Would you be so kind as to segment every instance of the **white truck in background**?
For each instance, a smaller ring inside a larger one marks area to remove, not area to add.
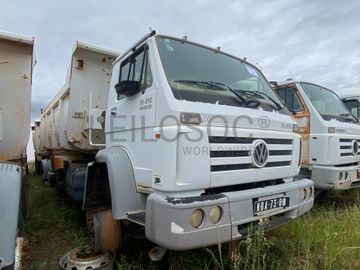
[[[115,60],[114,54],[104,49],[94,52],[88,44],[88,50],[82,48],[83,55],[74,52],[67,82],[64,87],[44,111],[39,125],[40,133],[39,147],[36,151],[43,160],[51,160],[52,168],[56,181],[64,175],[68,193],[75,201],[82,201],[92,228],[96,250],[115,250],[121,243],[121,229],[128,221],[144,226],[146,238],[166,249],[181,250],[197,248],[238,239],[247,234],[250,227],[257,228],[260,219],[269,218],[271,228],[308,212],[313,206],[313,181],[306,179],[293,179],[300,171],[300,135],[294,132],[297,126],[262,74],[255,66],[227,53],[182,39],[160,35],[153,31],[132,46],[130,50]]]
[[[32,73],[34,62],[33,50],[34,40],[33,38],[6,32],[0,32],[0,269],[20,269],[21,238],[17,238],[18,234],[18,226],[21,225],[22,205],[24,197],[24,184],[27,174],[26,146],[29,140],[31,111],[31,95]]]
[[[352,93],[354,94],[350,94],[342,95],[340,96],[343,102],[348,109],[353,115],[359,119],[360,117],[360,93]]]
[[[35,152],[37,172],[43,175],[43,178],[51,184],[56,184],[66,187],[68,192],[71,193],[75,201],[82,201],[83,187],[83,182],[81,188],[77,185],[72,185],[70,182],[77,181],[72,179],[66,184],[60,181],[65,179],[69,169],[76,174],[73,170],[77,171],[77,167],[86,168],[88,162],[91,161],[98,150],[104,147],[105,143],[105,136],[101,125],[99,121],[101,114],[106,108],[108,88],[110,84],[112,68],[112,64],[118,55],[115,51],[78,41],[77,41],[73,49],[71,61],[68,71],[66,81],[64,85],[56,96],[42,112],[41,121],[36,121],[32,128],[33,132],[33,140]],[[75,188],[70,191],[69,188]]]
[[[278,94],[297,122],[299,126],[302,137],[302,165],[301,176],[309,178],[313,180],[316,188],[320,190],[345,190],[360,187],[360,153],[359,149],[360,141],[360,128],[359,121],[353,116],[352,116],[339,97],[332,91],[322,86],[302,81],[295,81],[290,79],[281,83],[275,83],[274,86]]]

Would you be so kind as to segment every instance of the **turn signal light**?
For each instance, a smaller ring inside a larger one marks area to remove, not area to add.
[[[201,117],[199,113],[186,113],[182,112],[181,114],[180,112],[180,122],[183,124],[200,124],[201,122]]]

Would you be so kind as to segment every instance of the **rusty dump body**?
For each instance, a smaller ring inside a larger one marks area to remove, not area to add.
[[[112,72],[112,63],[118,55],[117,52],[92,45],[83,42],[77,41],[74,47],[66,81],[64,85],[56,96],[42,113],[40,125],[34,127],[35,131],[39,133],[40,140],[35,144],[37,153],[59,152],[70,152],[68,151],[90,153],[99,149],[105,140],[104,134],[99,121],[102,112],[106,106],[109,88]]]
[[[16,160],[20,158],[26,147],[29,138],[30,126],[30,114],[32,73],[34,61],[33,50],[34,39],[29,37],[2,32],[0,32],[0,161],[12,160]]]

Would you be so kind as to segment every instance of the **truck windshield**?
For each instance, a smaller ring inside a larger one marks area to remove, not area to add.
[[[268,111],[277,110],[281,112],[287,112],[279,99],[261,73],[253,66],[241,60],[218,51],[214,50],[182,40],[157,36],[157,42],[159,51],[164,69],[175,98],[179,100],[184,100],[192,102],[198,102],[255,108],[261,108]]]
[[[352,122],[357,123],[357,120],[350,112],[345,106],[341,100],[336,94],[329,90],[323,87],[317,85],[306,83],[300,83],[302,88],[318,112],[319,112],[323,119],[328,120],[335,119],[344,122]]]

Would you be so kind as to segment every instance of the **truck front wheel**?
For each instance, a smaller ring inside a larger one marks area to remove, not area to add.
[[[95,248],[95,252],[113,252],[121,247],[122,237],[122,232],[121,221],[113,219],[112,210],[108,209],[106,210],[94,210],[88,211],[87,216],[87,222],[93,237],[93,244]]]

